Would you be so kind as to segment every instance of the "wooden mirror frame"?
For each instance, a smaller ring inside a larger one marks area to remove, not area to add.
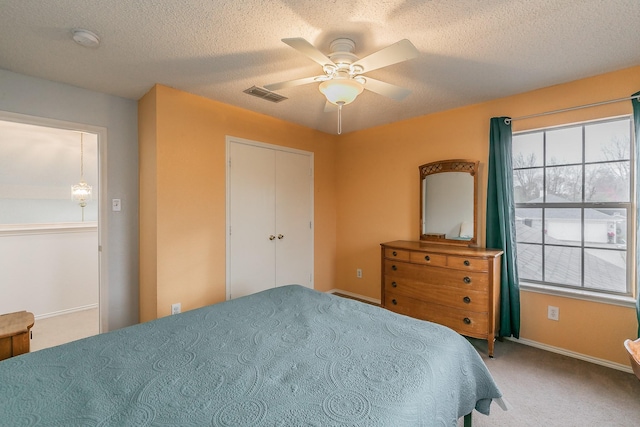
[[[450,159],[429,163],[419,166],[420,176],[420,240],[437,243],[441,243],[470,246],[477,246],[478,236],[477,229],[478,189],[478,179],[479,161],[464,159]],[[426,218],[424,218],[425,206],[423,183],[427,176],[447,172],[456,172],[469,173],[473,178],[473,238],[466,240],[444,238],[442,234],[426,234],[424,229]]]

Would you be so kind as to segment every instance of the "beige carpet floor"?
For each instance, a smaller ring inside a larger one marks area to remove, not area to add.
[[[51,347],[94,335],[99,334],[99,316],[98,309],[97,308],[36,320],[31,330],[32,334],[32,339],[30,345],[31,352]]]
[[[493,402],[489,417],[473,411],[473,427],[549,426],[576,427],[587,427],[640,426],[640,381],[632,374],[590,363],[510,341],[496,342],[495,359],[488,359],[486,341],[470,339],[471,343],[478,349],[505,398],[511,406],[510,410],[504,411]]]

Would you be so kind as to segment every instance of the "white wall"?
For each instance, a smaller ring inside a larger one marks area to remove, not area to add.
[[[62,224],[40,225],[27,228],[23,225],[19,228],[3,227],[0,231],[0,293],[0,314],[24,310],[32,312],[37,318],[74,311],[98,306],[98,281],[97,224],[76,224]]]
[[[14,121],[0,120],[0,224],[21,224],[98,221],[98,201],[100,200],[98,172],[98,134],[46,126],[41,126]],[[86,205],[83,209],[71,196],[71,185],[78,183],[82,177],[92,188],[92,195],[85,201]]]
[[[122,212],[108,211],[101,223],[107,229],[102,242],[104,263],[101,267],[107,279],[107,293],[101,301],[102,307],[107,309],[102,318],[103,331],[116,329],[138,322],[138,150],[137,127],[137,101],[112,96],[82,89],[68,85],[30,77],[0,69],[0,110],[15,113],[107,128],[107,157],[106,184],[103,188],[106,192],[106,200],[117,198],[122,199]]]

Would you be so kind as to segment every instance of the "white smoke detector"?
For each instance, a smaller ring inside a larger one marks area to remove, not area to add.
[[[80,45],[90,48],[94,48],[99,46],[100,42],[99,37],[94,33],[88,30],[84,29],[73,29],[72,34],[73,40]]]

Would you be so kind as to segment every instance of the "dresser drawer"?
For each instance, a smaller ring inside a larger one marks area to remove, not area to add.
[[[410,260],[412,263],[429,265],[445,267],[447,264],[447,258],[445,255],[429,253],[421,252],[411,252],[410,256]]]
[[[437,285],[455,287],[464,290],[470,290],[487,291],[489,279],[487,274],[482,272],[465,271],[435,267],[427,265],[420,265],[392,260],[385,260],[384,265],[385,276],[409,279],[426,283]]]
[[[441,324],[451,328],[464,335],[479,337],[486,337],[488,330],[488,314],[475,312],[448,307],[437,304],[424,302],[399,294],[391,292],[387,292],[385,297],[386,299],[386,308],[397,313]]]
[[[409,251],[397,249],[389,248],[385,248],[384,254],[385,258],[392,259],[396,259],[402,261],[409,261],[411,252]]]
[[[474,271],[487,272],[489,269],[489,260],[480,258],[467,257],[450,255],[447,258],[447,266],[451,268],[459,269],[463,270]]]
[[[495,336],[499,329],[499,318],[501,250],[460,246],[429,242],[394,241],[381,244],[381,299],[384,307],[398,313],[444,325],[464,335],[487,340],[489,357],[493,357]]]
[[[469,290],[460,289],[453,287],[435,285],[403,278],[399,278],[390,276],[385,276],[385,286],[384,291],[420,300],[426,302],[477,312],[487,312],[489,300],[487,292],[468,289]],[[385,301],[390,301],[387,296]]]

